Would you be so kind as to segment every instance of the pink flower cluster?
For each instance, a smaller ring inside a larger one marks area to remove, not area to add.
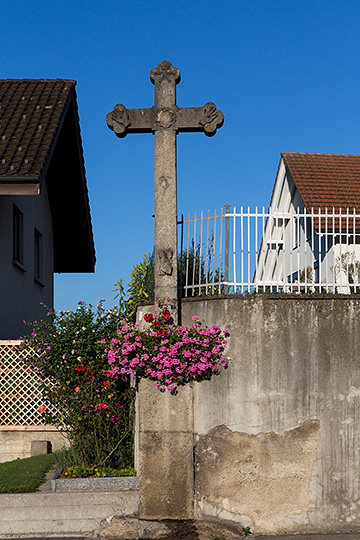
[[[147,313],[144,318],[150,325],[146,330],[140,330],[139,325],[126,322],[118,330],[116,338],[112,339],[108,354],[108,359],[110,367],[106,375],[111,378],[125,378],[130,374],[136,374],[138,378],[147,378],[153,380],[162,391],[166,389],[175,394],[178,387],[198,381],[209,380],[214,374],[218,374],[221,367],[227,368],[227,362],[223,354],[226,344],[226,338],[229,334],[228,330],[221,331],[218,325],[202,328],[197,317],[193,317],[194,323],[191,327],[174,325],[167,309],[158,316]]]

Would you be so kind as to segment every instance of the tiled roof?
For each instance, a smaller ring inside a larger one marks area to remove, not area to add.
[[[76,81],[56,79],[56,80],[33,79],[11,80],[0,80],[0,184],[6,185],[9,194],[14,195],[19,194],[18,187],[27,184],[39,185],[39,191],[31,192],[32,196],[41,192],[41,187],[46,183],[51,213],[54,238],[54,272],[94,272],[95,252],[80,130],[75,88]],[[16,186],[13,193],[11,186]]]
[[[312,209],[325,209],[354,208],[360,213],[360,155],[349,155],[283,152],[281,155],[291,176],[308,211]]]
[[[77,82],[69,80],[24,80],[0,80],[0,180],[19,177],[40,178],[46,164],[62,119],[70,95]]]

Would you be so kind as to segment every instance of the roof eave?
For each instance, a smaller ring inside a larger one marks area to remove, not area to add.
[[[38,178],[36,177],[31,178],[27,177],[0,177],[0,195],[39,195],[40,191],[40,183]]]

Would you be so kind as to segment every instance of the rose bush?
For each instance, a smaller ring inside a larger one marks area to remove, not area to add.
[[[45,423],[55,426],[64,432],[70,442],[72,451],[78,463],[94,466],[105,464],[109,467],[121,468],[133,465],[133,439],[134,391],[126,380],[122,384],[107,377],[108,359],[105,350],[111,339],[115,336],[122,317],[119,311],[115,308],[105,311],[101,301],[95,311],[84,303],[79,301],[79,308],[74,311],[57,313],[53,310],[47,308],[47,320],[31,323],[33,327],[31,335],[24,337],[22,346],[27,352],[26,363],[39,377],[42,400],[39,404],[39,411]]]

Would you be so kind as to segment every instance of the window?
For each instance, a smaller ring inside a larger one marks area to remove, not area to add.
[[[42,235],[35,227],[34,229],[34,279],[42,284]]]
[[[302,217],[296,217],[294,218],[293,227],[293,249],[295,249],[300,246],[301,234],[301,228],[303,228],[303,221],[304,221]]]
[[[19,208],[14,204],[13,207],[13,262],[18,265],[22,267],[24,263],[23,238],[24,231],[23,230],[23,214]]]

